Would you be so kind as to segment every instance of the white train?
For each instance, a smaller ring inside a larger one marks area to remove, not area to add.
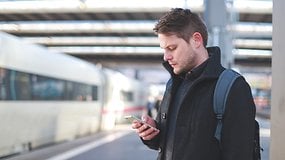
[[[0,32],[0,124],[1,128],[0,137],[0,157],[3,156],[27,150],[46,144],[55,143],[98,132],[101,129],[110,129],[117,123],[122,121],[122,116],[128,114],[141,115],[144,110],[147,103],[147,86],[140,82],[133,79],[128,78],[120,73],[109,69],[103,69],[92,64],[71,56],[65,54],[52,52],[41,46],[37,45],[29,44],[13,36]]]

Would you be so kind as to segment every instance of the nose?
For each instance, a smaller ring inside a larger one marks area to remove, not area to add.
[[[164,54],[164,60],[167,61],[172,59],[172,56],[169,52],[165,51]]]

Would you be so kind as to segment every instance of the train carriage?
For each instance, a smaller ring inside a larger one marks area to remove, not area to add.
[[[134,92],[139,91],[134,89],[137,86],[131,86],[130,79],[114,71],[108,77],[107,72],[100,67],[96,67],[95,65],[63,53],[52,52],[41,46],[27,43],[16,37],[0,32],[0,124],[1,128],[0,137],[0,157],[3,156],[31,149],[42,145],[69,140],[82,136],[95,133],[102,129],[113,127],[114,125],[103,123],[107,118],[117,119],[119,112],[113,112],[116,114],[107,117],[107,110],[118,110],[118,108],[124,108],[124,105],[135,106],[140,106],[144,104],[127,104],[126,99],[121,97],[125,93],[126,97],[130,96],[126,90],[126,85],[130,85]],[[115,75],[119,75],[123,78],[119,84]],[[111,94],[112,89],[121,94]],[[138,93],[133,93],[133,97]],[[123,87],[122,83],[126,83]],[[138,103],[133,101],[131,103]]]
[[[146,111],[148,89],[147,85],[137,80],[128,78],[122,74],[118,72],[108,69],[104,69],[105,76],[106,80],[105,89],[106,93],[108,93],[105,97],[103,109],[103,117],[102,122],[104,129],[110,129],[114,127],[118,123],[124,123],[125,121],[124,116],[128,115],[132,115],[141,116],[142,113]]]

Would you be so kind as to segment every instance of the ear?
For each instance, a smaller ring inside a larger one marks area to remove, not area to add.
[[[203,40],[202,35],[198,32],[194,32],[192,36],[193,42],[194,42],[194,46],[198,48],[202,46],[203,46]]]

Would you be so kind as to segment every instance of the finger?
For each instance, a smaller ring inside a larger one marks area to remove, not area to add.
[[[158,130],[152,127],[147,126],[148,128],[144,130],[144,131],[139,134],[141,137],[145,137],[150,135],[154,133],[154,132],[158,132],[156,131]]]
[[[143,115],[142,118],[143,121],[149,124],[150,124],[150,125],[155,127],[156,125],[154,121],[154,119],[147,115]]]
[[[138,128],[137,129],[137,133],[141,134],[141,133],[146,131],[149,127],[146,125],[140,124],[142,125]]]
[[[149,140],[153,139],[156,135],[158,135],[160,131],[158,130],[153,130],[153,132],[151,132],[151,133],[147,135],[142,137],[144,141],[145,140]]]
[[[148,115],[142,115],[141,118],[144,122],[147,122],[149,118]]]
[[[144,132],[146,132],[143,134],[148,135],[155,131],[156,129],[153,127],[147,126],[149,125],[144,125],[145,129],[146,128]]]
[[[137,121],[134,121],[132,124],[132,128],[135,129],[139,129],[142,125],[143,124]]]

